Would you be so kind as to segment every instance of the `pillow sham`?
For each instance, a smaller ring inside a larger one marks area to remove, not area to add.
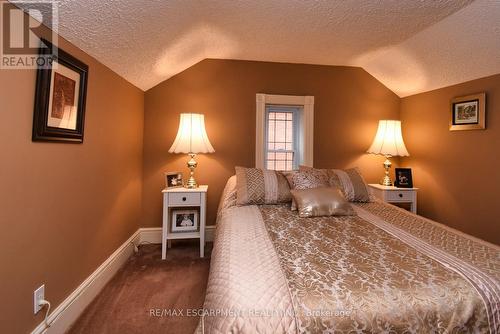
[[[338,187],[349,202],[369,202],[373,201],[369,188],[364,179],[359,169],[356,166],[355,168],[345,169],[315,169],[324,172],[326,172],[329,178],[329,185],[332,187]],[[315,168],[304,166],[299,166],[300,170],[310,170]]]
[[[290,189],[287,180],[281,172],[270,170],[264,170],[256,168],[235,167],[236,173],[236,181],[237,199],[236,201],[238,205],[265,204],[273,204],[290,202],[291,198]]]
[[[225,186],[222,194],[219,203],[217,211],[217,219],[221,215],[222,211],[234,206],[236,206],[237,199],[236,188],[236,177],[237,176],[233,175],[228,180]]]
[[[329,187],[329,176],[327,172],[319,169],[308,168],[296,171],[284,172],[291,189],[307,189],[323,187]]]
[[[339,188],[329,187],[327,188],[319,188],[305,189],[291,190],[291,193],[297,206],[299,217],[305,218],[307,217],[330,216],[339,216],[354,215],[354,210],[342,194]]]

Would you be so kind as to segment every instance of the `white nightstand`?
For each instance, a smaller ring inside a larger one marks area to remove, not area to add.
[[[200,238],[200,257],[204,257],[205,234],[206,212],[206,197],[208,186],[206,185],[202,185],[197,188],[192,189],[184,188],[177,188],[165,189],[162,191],[163,195],[163,217],[162,240],[162,259],[166,259],[167,245],[171,240],[178,239],[187,239]],[[183,209],[189,207],[199,208],[199,231],[187,232],[172,232],[171,222],[172,216],[172,209]]]
[[[417,192],[418,188],[398,188],[394,186],[386,186],[378,184],[368,184],[371,188],[374,195],[381,200],[385,202],[393,204],[402,203],[410,203],[410,211],[417,214]]]

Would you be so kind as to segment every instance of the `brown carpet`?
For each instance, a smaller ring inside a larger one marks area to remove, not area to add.
[[[161,245],[142,245],[138,253],[132,256],[124,266],[110,281],[92,303],[88,307],[67,333],[74,334],[111,333],[129,334],[127,333],[193,333],[198,323],[198,317],[186,315],[189,309],[199,309],[203,304],[209,269],[211,244],[207,244],[205,251],[206,255],[204,259],[199,258],[199,244],[191,241],[176,241],[168,251],[166,261],[161,261]]]

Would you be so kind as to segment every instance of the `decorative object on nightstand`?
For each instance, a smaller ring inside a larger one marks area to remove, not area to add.
[[[410,156],[406,148],[402,137],[401,126],[401,122],[397,120],[380,120],[379,123],[377,132],[373,142],[367,152],[369,153],[383,155],[386,159],[383,165],[385,170],[385,175],[381,182],[382,185],[387,186],[392,186],[392,182],[390,178],[389,173],[392,164],[389,159],[390,157],[397,156]]]
[[[410,204],[410,211],[417,214],[417,192],[418,188],[399,188],[392,186],[386,186],[378,184],[368,184],[375,196],[384,202],[396,205],[401,204]]]
[[[166,188],[171,188],[182,187],[183,185],[183,180],[182,173],[180,172],[169,172],[165,173],[165,184]]]
[[[398,188],[413,188],[413,184],[412,173],[411,168],[395,168],[395,180],[394,185]]]
[[[186,184],[186,188],[193,189],[198,187],[194,176],[194,171],[197,166],[197,163],[194,158],[199,153],[211,153],[215,152],[208,138],[205,128],[204,115],[200,114],[196,114],[182,113],[180,116],[180,121],[177,135],[168,153],[182,153],[187,154],[191,157],[187,164],[187,165],[190,170],[190,176]]]
[[[162,191],[163,195],[163,216],[162,239],[162,259],[166,259],[167,247],[171,240],[182,239],[200,239],[200,257],[204,257],[205,234],[206,214],[206,197],[208,186],[204,185],[194,188],[167,188]]]
[[[194,209],[187,210],[172,210],[171,232],[186,232],[197,231],[198,227],[198,210]]]

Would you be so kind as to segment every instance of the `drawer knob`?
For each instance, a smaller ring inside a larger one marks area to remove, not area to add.
[[[182,197],[182,201],[186,201],[187,198],[186,197]]]
[[[399,197],[402,198],[403,196],[403,194],[401,193],[399,193]]]

